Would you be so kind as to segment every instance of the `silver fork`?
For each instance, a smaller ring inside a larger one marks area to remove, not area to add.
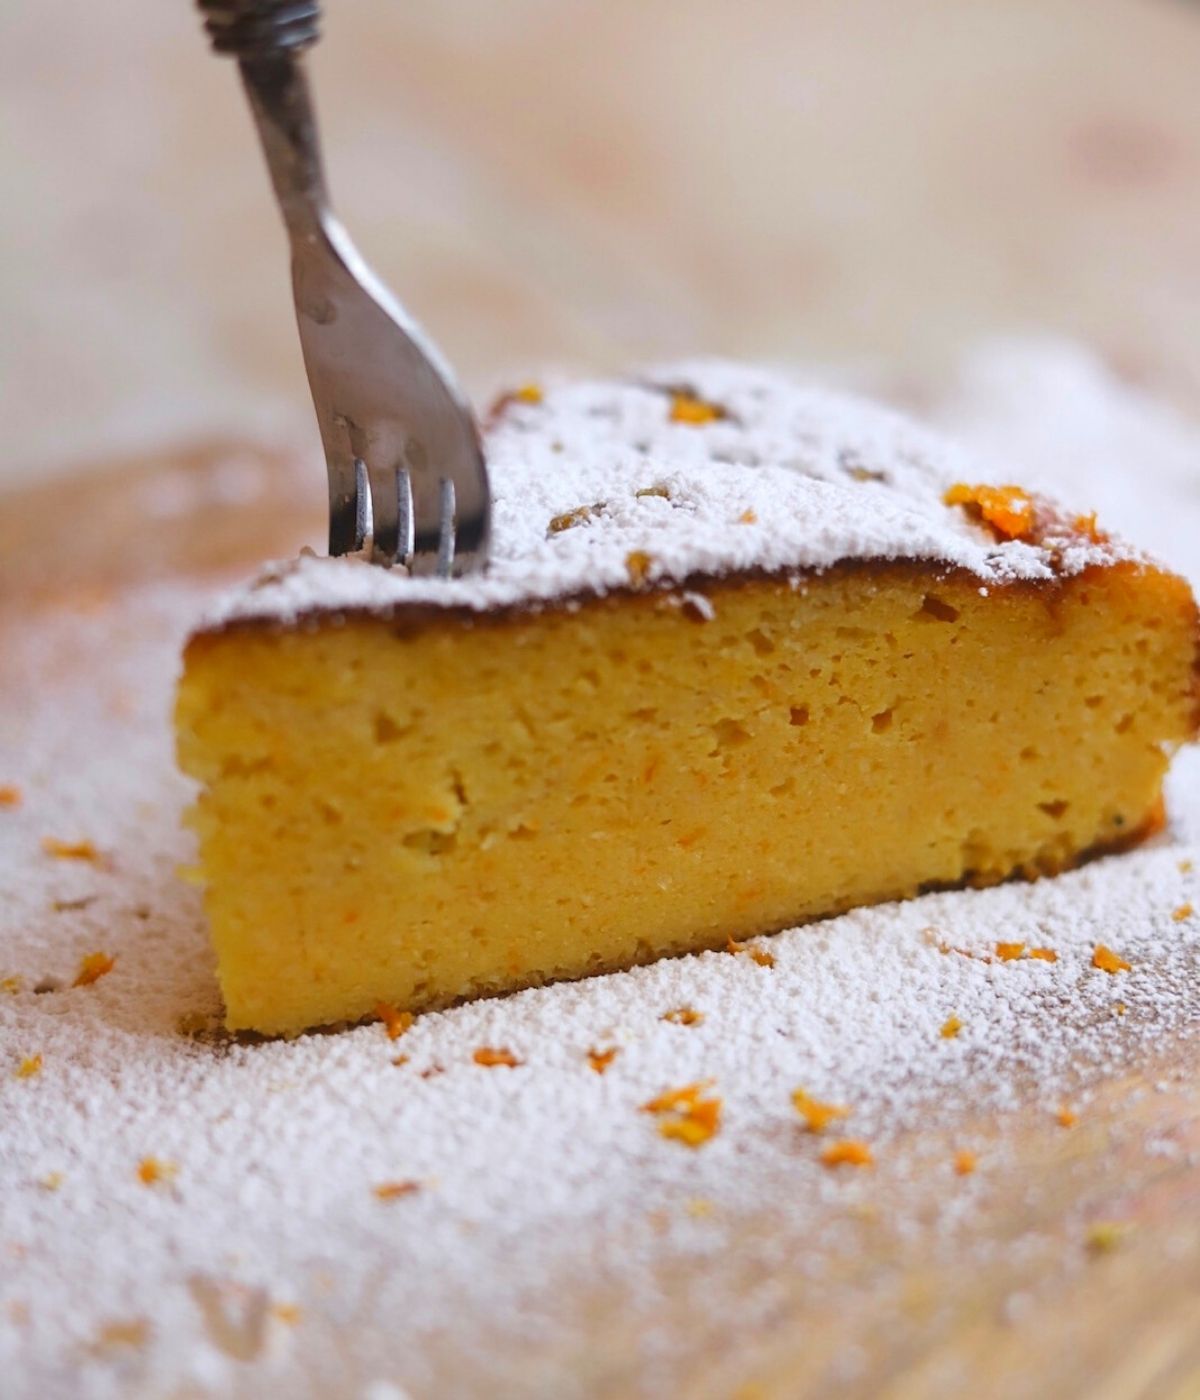
[[[236,57],[290,240],[294,297],[303,354],[326,457],[329,481],[329,553],[338,556],[371,545],[371,558],[382,565],[406,564],[416,573],[466,573],[484,564],[489,536],[490,500],[486,468],[475,419],[448,365],[431,342],[366,265],[330,209],[302,55],[318,39],[320,0],[198,0],[215,52]]]

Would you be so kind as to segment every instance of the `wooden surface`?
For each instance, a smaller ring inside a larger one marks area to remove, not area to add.
[[[1081,1065],[1080,1093],[1092,1096],[1076,1128],[1062,1129],[1032,1086],[1024,1109],[984,1122],[966,1117],[952,1138],[914,1133],[903,1149],[911,1164],[902,1183],[903,1217],[924,1222],[915,1236],[897,1227],[886,1187],[850,1195],[822,1241],[805,1240],[770,1210],[733,1214],[721,1267],[702,1270],[666,1242],[654,1267],[662,1301],[647,1309],[592,1283],[585,1258],[564,1285],[576,1325],[543,1353],[514,1350],[512,1340],[478,1323],[481,1341],[467,1357],[448,1344],[440,1361],[441,1395],[491,1394],[477,1359],[490,1353],[511,1394],[556,1395],[552,1379],[570,1373],[575,1393],[592,1398],[643,1394],[649,1338],[686,1342],[687,1363],[672,1374],[671,1393],[699,1397],[860,1397],[872,1400],[1053,1397],[1062,1400],[1188,1400],[1200,1395],[1200,1093],[1193,1041],[1171,1045],[1133,1074],[1105,1083]],[[227,444],[164,463],[176,485],[175,511],[161,513],[149,551],[136,508],[145,486],[145,464],[124,464],[93,477],[86,498],[88,517],[103,523],[104,556],[84,551],[56,588],[47,589],[44,558],[71,554],[70,485],[0,509],[7,596],[41,597],[49,628],[65,603],[91,607],[99,597],[98,626],[120,623],[122,585],[154,578],[210,573],[257,557],[264,537],[245,528],[261,499],[288,500],[298,467],[289,459],[237,448],[241,470],[256,466],[260,500],[221,500],[222,469],[232,450]],[[943,1208],[955,1185],[946,1165],[962,1140],[1002,1162],[969,1218],[950,1221]],[[266,542],[281,553],[311,535],[320,518],[300,497],[293,513],[276,519]],[[1088,1233],[1096,1222],[1119,1222],[1120,1241],[1110,1253],[1088,1248]],[[741,1300],[760,1293],[770,1283],[770,1307],[744,1315]],[[25,529],[33,506],[48,525],[39,538]],[[329,1394],[354,1394],[345,1376],[329,1383]],[[260,1381],[248,1379],[239,1394],[252,1395]]]
[[[1184,0],[754,0],[736,4],[672,0],[330,0],[325,37],[312,56],[337,204],[364,252],[436,335],[475,391],[544,362],[607,366],[704,350],[745,356],[936,361],[996,331],[1043,329],[1088,341],[1194,406],[1200,401],[1200,7]],[[173,441],[293,423],[315,444],[291,313],[284,240],[232,67],[208,56],[188,0],[10,3],[0,6],[0,325],[0,482]]]

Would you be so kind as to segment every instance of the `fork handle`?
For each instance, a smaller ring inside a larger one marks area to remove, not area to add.
[[[236,57],[283,217],[295,251],[311,245],[323,225],[328,203],[314,111],[301,56],[319,38],[320,0],[197,0],[215,53]]]

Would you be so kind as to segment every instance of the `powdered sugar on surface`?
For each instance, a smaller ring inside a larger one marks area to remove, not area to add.
[[[304,613],[350,609],[386,611],[417,603],[484,610],[628,587],[630,553],[647,555],[649,583],[752,569],[771,571],[821,569],[843,560],[925,559],[968,569],[988,583],[1050,579],[1129,552],[1120,543],[1087,541],[1067,532],[1037,542],[1002,541],[942,500],[949,485],[984,481],[982,464],[926,428],[874,403],[807,385],[788,374],[715,360],[663,367],[638,380],[549,384],[538,402],[510,401],[487,436],[487,452],[494,499],[493,543],[486,573],[453,581],[412,578],[353,559],[305,559],[267,568],[252,587],[221,598],[208,616],[212,626],[243,618],[293,619]],[[672,421],[672,392],[681,388],[720,411],[720,419],[699,424]],[[1016,462],[1003,462],[994,485],[1023,484]],[[581,512],[570,528],[551,530],[549,522]]]
[[[961,1141],[982,1119],[1087,1103],[1099,1082],[1199,1034],[1200,916],[1172,917],[1189,902],[1200,909],[1200,765],[1194,752],[1179,756],[1169,780],[1170,829],[1145,848],[1052,880],[868,909],[761,941],[775,965],[714,953],[426,1015],[395,1042],[378,1025],[286,1042],[239,1044],[209,1033],[220,1007],[197,891],[176,876],[193,851],[178,822],[189,788],[173,767],[168,716],[180,645],[211,592],[183,583],[126,596],[99,613],[62,612],[7,626],[0,783],[18,785],[23,803],[0,811],[0,980],[0,1083],[0,1389],[12,1397],[288,1395],[593,1395],[608,1377],[611,1393],[676,1394],[690,1336],[732,1325],[746,1334],[778,1308],[777,1274],[798,1270],[827,1289],[860,1242],[854,1209],[884,1205],[896,1232],[932,1256],[970,1248],[979,1268],[1000,1267],[996,1248],[970,1231],[981,1202],[1010,1167],[998,1145],[971,1178],[946,1177],[933,1217],[912,1196],[921,1141]],[[1196,577],[1200,556],[1200,432],[1116,386],[1074,351],[1025,349],[974,362],[934,408],[990,453],[1020,441],[1039,481],[1106,492],[1110,511],[1132,537],[1177,549],[1171,562]],[[665,1089],[711,1077],[725,1105],[721,1133],[695,1152],[662,1138],[640,1105]],[[872,1145],[875,1172],[829,1171],[789,1103],[794,1087],[851,1109],[844,1132]],[[629,1320],[663,1315],[662,1260],[686,1258],[703,1285],[688,1293],[686,1324],[636,1333]],[[601,1373],[585,1339],[616,1308],[630,1350]],[[1077,377],[1059,434],[1046,433],[1043,387],[1068,366]],[[727,1222],[753,1209],[771,1211],[772,1231],[750,1249]],[[83,956],[100,949],[115,957],[114,969],[91,986],[70,987]],[[40,849],[44,837],[95,843],[98,861],[55,859]],[[1054,949],[1058,962],[995,959],[999,941]],[[483,1068],[471,1058],[481,1045],[512,1049],[518,1068]],[[1133,967],[1113,977],[1090,964],[1101,941]],[[589,1048],[619,1048],[603,1076],[588,1067]],[[151,1156],[175,1172],[146,1185],[137,1166]],[[1097,416],[1125,423],[1108,457]],[[693,1027],[660,1019],[682,1005],[704,1013]],[[419,1189],[386,1201],[373,1188],[411,1180]],[[41,1072],[18,1079],[20,1061],[38,1054]],[[539,513],[581,502],[546,495]],[[963,1023],[954,1039],[939,1034],[951,1015]]]

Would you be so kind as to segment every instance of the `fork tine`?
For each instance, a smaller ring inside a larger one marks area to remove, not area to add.
[[[368,462],[367,472],[370,479],[373,532],[373,555],[376,561],[390,566],[396,560],[398,549],[399,515],[396,488],[396,468],[392,465],[385,472]]]
[[[365,464],[360,457],[354,461],[356,499],[355,522],[355,550],[361,550],[367,538],[373,534],[373,519],[372,504],[368,477]]]
[[[331,453],[327,455],[329,490],[329,554],[335,556],[353,552],[362,543],[356,536],[361,502],[355,460],[347,454]]]
[[[439,538],[436,571],[439,576],[447,578],[451,576],[453,569],[456,542],[455,533],[455,488],[453,480],[443,477],[440,482],[440,503]]]
[[[396,493],[398,518],[397,547],[397,562],[407,566],[411,564],[414,547],[414,508],[411,475],[407,467],[399,467],[396,472]]]

